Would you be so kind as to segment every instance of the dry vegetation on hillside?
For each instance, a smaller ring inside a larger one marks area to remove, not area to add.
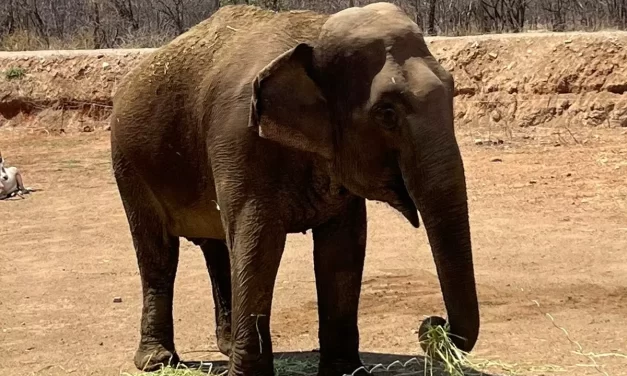
[[[311,9],[323,12],[334,12],[353,5],[362,5],[380,0],[3,0],[0,4],[0,50],[83,49],[146,47],[157,47],[210,15],[221,6],[229,4],[252,4],[276,10],[299,9]],[[543,29],[553,31],[617,29],[627,29],[627,0],[392,0],[405,9],[429,35],[462,35],[486,33],[515,32]]]

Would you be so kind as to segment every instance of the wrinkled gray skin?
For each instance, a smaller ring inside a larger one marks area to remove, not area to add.
[[[229,375],[273,375],[273,359],[269,325],[274,285],[287,234],[312,229],[319,316],[320,375],[338,376],[360,367],[357,316],[367,232],[365,199],[384,201],[402,213],[414,227],[418,227],[418,209],[422,214],[436,265],[455,343],[463,350],[471,351],[479,333],[479,317],[472,260],[464,170],[453,127],[453,79],[431,55],[416,25],[398,8],[385,2],[343,11],[329,17],[309,12],[273,13],[246,6],[227,7],[148,57],[126,78],[115,96],[111,143],[114,173],[132,234],[143,286],[141,340],[134,360],[138,368],[154,369],[161,363],[178,362],[173,339],[172,303],[180,236],[199,244],[206,258],[215,304],[219,350],[230,356]],[[444,324],[442,318],[431,318],[429,324]]]

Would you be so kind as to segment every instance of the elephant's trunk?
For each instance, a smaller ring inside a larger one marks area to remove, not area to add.
[[[458,146],[452,135],[448,135],[434,143],[440,147],[422,149],[411,164],[406,163],[404,169],[402,162],[403,177],[411,197],[422,216],[432,251],[450,324],[451,338],[458,348],[467,352],[471,351],[477,340],[479,329],[479,313],[474,274],[468,215],[467,196],[464,169]],[[420,166],[417,171],[414,166]]]

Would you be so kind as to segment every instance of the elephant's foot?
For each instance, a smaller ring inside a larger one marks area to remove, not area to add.
[[[252,364],[235,364],[232,357],[229,363],[229,368],[227,376],[276,376],[275,370],[272,363],[266,360],[261,360]]]
[[[147,344],[141,343],[135,355],[134,362],[136,367],[140,370],[148,372],[155,371],[167,366],[176,366],[181,360],[174,350],[169,350],[160,344]]]
[[[342,376],[346,375],[351,376],[368,376],[373,375],[366,370],[360,362],[347,362],[337,361],[335,362],[329,362],[321,363],[319,367],[318,376]]]
[[[226,356],[230,356],[231,352],[232,343],[231,336],[231,330],[230,325],[219,326],[216,331],[217,339],[217,345],[219,350],[222,354]]]
[[[229,365],[228,376],[275,376],[275,371],[272,352],[270,351],[259,353],[242,348],[238,348],[237,342],[232,345],[234,350],[229,358]]]

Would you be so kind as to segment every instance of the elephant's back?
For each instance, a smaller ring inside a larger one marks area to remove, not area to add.
[[[300,42],[312,42],[316,40],[324,23],[328,19],[328,15],[307,11],[274,12],[253,6],[239,5],[229,5],[221,8],[210,17],[196,25],[170,42],[147,56],[128,76],[127,84],[134,86],[159,81],[171,84],[181,83],[198,84],[198,80],[192,79],[211,74],[211,68],[226,66],[243,58],[262,63],[267,63],[273,59],[277,53],[283,52],[286,47],[294,46]]]
[[[202,157],[195,148],[202,147],[213,123],[224,120],[228,114],[234,124],[229,130],[236,133],[246,128],[254,78],[261,69],[282,53],[301,42],[312,42],[317,38],[321,28],[328,16],[309,11],[273,12],[252,6],[224,6],[213,15],[147,56],[122,80],[113,98],[114,106],[111,127],[112,133],[121,144],[132,137],[128,145],[120,145],[122,149],[133,147],[135,155],[146,155],[146,160],[155,155],[162,155],[165,148],[186,147],[194,147],[194,158]],[[185,156],[187,150],[177,150],[177,156]]]
[[[147,56],[123,79],[114,97],[114,106],[111,123],[112,142],[132,167],[152,189],[159,200],[174,213],[192,212],[198,217],[205,206],[215,199],[215,184],[207,148],[211,125],[229,118],[228,132],[230,140],[251,132],[246,132],[252,81],[259,70],[281,53],[300,42],[315,40],[327,16],[306,12],[276,13],[249,6],[226,6],[211,17]],[[171,218],[172,222],[183,222],[183,219]]]
[[[233,91],[232,96],[236,98],[244,85],[246,91],[256,75],[263,67],[283,52],[301,42],[312,42],[316,40],[328,16],[309,11],[273,12],[253,6],[234,5],[222,7],[210,17],[147,56],[122,79],[113,98],[118,113],[131,112],[137,115],[144,113],[148,115],[157,111],[161,117],[171,112],[171,116],[197,114],[198,101],[208,100],[212,90]]]

